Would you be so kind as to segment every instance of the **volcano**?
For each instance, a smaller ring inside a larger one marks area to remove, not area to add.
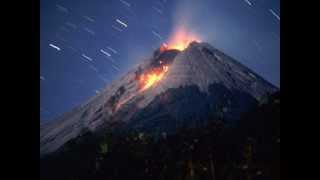
[[[173,133],[181,127],[198,127],[207,123],[208,119],[222,118],[231,123],[236,122],[241,115],[257,105],[262,97],[278,90],[277,88],[243,65],[207,43],[193,41],[185,49],[173,49],[163,46],[156,50],[151,57],[145,60],[122,77],[109,85],[100,93],[81,105],[66,113],[57,119],[45,124],[40,124],[40,155],[47,154],[56,151],[68,141],[79,136],[83,133],[89,131],[97,134],[102,132],[111,131],[122,133],[133,130],[146,132],[156,136],[164,133]]]

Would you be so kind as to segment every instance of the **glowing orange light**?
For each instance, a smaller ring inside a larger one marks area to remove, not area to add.
[[[140,80],[141,87],[140,91],[143,91],[149,88],[161,80],[165,74],[168,70],[168,66],[164,66],[166,65],[162,66],[162,67],[151,70],[151,71],[141,75]]]
[[[147,72],[141,75],[139,79],[140,87],[139,91],[130,95],[126,98],[118,102],[113,112],[117,111],[122,105],[126,103],[138,94],[144,91],[152,86],[158,82],[163,78],[165,74],[168,70],[168,66],[165,65],[161,66],[162,67],[152,69],[150,72]]]
[[[200,41],[200,37],[199,37],[195,34],[189,31],[183,26],[179,26],[170,37],[168,41],[168,49],[176,49],[181,51],[188,47],[189,43],[190,43],[193,41],[201,42]]]

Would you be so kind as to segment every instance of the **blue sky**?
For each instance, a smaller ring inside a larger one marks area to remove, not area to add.
[[[40,114],[41,120],[51,120],[85,101],[90,97],[96,94],[113,80],[119,77],[142,60],[152,54],[153,50],[166,41],[177,25],[182,22],[192,31],[198,34],[206,41],[247,66],[275,85],[280,87],[280,1],[276,0],[150,0],[50,0],[41,0],[40,11]]]

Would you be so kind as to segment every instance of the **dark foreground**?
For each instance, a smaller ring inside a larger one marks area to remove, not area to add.
[[[133,132],[125,136],[116,136],[109,133],[104,135],[104,137],[98,137],[88,132],[81,137],[70,141],[57,153],[41,158],[40,163],[40,179],[64,180],[62,179],[75,180],[85,179],[96,180],[138,179],[142,180],[146,179],[159,180],[225,180],[246,179],[250,180],[261,179],[280,179],[280,93],[276,93],[265,100],[265,102],[255,109],[243,116],[239,122],[232,127],[220,119],[209,119],[209,124],[204,127],[189,129],[180,129],[175,135],[170,135],[163,133],[160,138],[155,139],[141,132]]]

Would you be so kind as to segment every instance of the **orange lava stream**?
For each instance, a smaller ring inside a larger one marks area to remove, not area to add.
[[[201,42],[200,37],[190,31],[184,26],[178,26],[169,38],[167,43],[163,43],[160,47],[160,52],[163,52],[170,49],[174,49],[182,51],[186,48],[187,48],[190,43],[194,41]],[[164,76],[168,70],[168,66],[166,65],[162,65],[162,66],[155,68],[143,73],[139,78],[139,90],[128,97],[118,102],[116,106],[115,111],[116,111],[124,104],[140,93],[150,88],[159,82]],[[162,60],[158,63],[162,64]]]
[[[165,65],[161,66],[162,67],[152,69],[150,72],[145,73],[140,76],[139,81],[139,90],[128,97],[118,102],[116,106],[115,111],[117,111],[122,105],[126,103],[134,97],[140,93],[148,89],[159,82],[164,76],[165,74],[168,70],[168,66]]]
[[[142,74],[139,81],[142,88],[140,90],[141,92],[144,91],[152,86],[161,80],[165,74],[168,70],[168,66],[164,65],[162,67],[155,69],[148,73],[144,74]]]

